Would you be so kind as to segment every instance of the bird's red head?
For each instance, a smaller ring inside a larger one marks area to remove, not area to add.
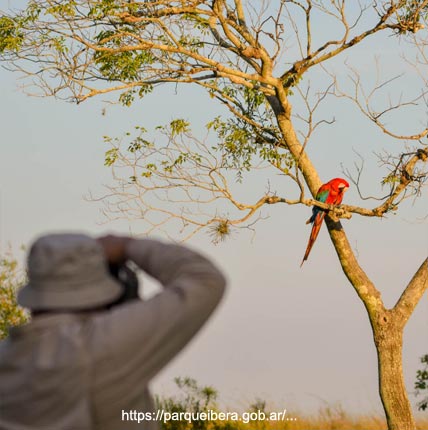
[[[345,179],[341,178],[335,178],[331,180],[330,179],[329,183],[331,187],[337,191],[339,191],[342,193],[343,193],[349,189],[349,184]]]
[[[349,184],[345,179],[341,178],[335,178],[328,182],[331,191],[329,196],[327,199],[328,202],[332,204],[341,204],[344,196],[344,193],[348,190],[349,186]]]

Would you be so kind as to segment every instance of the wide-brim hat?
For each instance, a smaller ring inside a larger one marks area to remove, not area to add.
[[[57,309],[72,310],[94,308],[114,302],[124,292],[121,284],[110,275],[103,248],[97,240],[87,235],[75,233],[45,235],[36,240],[30,248],[27,261],[29,282],[18,292],[18,303],[33,310],[48,310]]]

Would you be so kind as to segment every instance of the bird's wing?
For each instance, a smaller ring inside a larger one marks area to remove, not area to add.
[[[323,184],[319,189],[316,196],[316,200],[320,201],[321,202],[326,202],[331,192],[331,189],[329,185],[327,184]]]
[[[330,188],[328,184],[323,184],[319,189],[315,197],[315,199],[321,202],[325,203],[330,193]],[[314,222],[318,214],[323,211],[322,209],[316,206],[313,206],[312,210],[312,214],[310,218],[306,221],[306,225]]]

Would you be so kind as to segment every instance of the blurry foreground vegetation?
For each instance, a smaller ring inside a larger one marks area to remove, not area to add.
[[[386,421],[382,415],[353,415],[346,412],[339,404],[335,406],[327,406],[320,409],[317,414],[310,415],[297,411],[287,410],[286,420],[251,420],[247,423],[239,420],[197,420],[189,422],[185,420],[179,421],[172,420],[161,423],[161,430],[383,430],[387,429]],[[198,413],[212,411],[220,412],[217,403],[218,392],[212,387],[200,387],[194,379],[188,378],[176,378],[175,381],[181,393],[172,397],[156,397],[156,408],[170,413],[178,413],[183,412]],[[267,415],[277,410],[270,410],[267,403],[259,399],[249,405],[246,412],[256,415],[259,410]],[[417,430],[428,430],[428,417],[416,419]],[[241,417],[244,411],[239,411]]]
[[[0,340],[3,339],[7,336],[9,328],[15,326],[23,324],[28,321],[29,315],[24,309],[17,305],[16,298],[16,292],[24,283],[25,277],[21,270],[19,269],[17,260],[13,257],[11,252],[9,251],[0,256]]]
[[[416,391],[416,395],[423,394],[426,396],[418,403],[418,409],[424,411],[428,409],[428,354],[421,357],[421,362],[424,367],[417,371],[415,386]]]

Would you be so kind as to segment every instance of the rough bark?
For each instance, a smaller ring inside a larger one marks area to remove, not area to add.
[[[403,377],[402,360],[402,348],[403,326],[389,320],[386,313],[384,317],[386,321],[384,326],[378,326],[373,330],[378,360],[379,391],[381,399],[385,412],[389,430],[415,430],[415,423],[413,417],[411,405],[408,399],[407,392]]]

